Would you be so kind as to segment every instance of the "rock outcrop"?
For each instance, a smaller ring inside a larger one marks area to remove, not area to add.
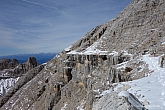
[[[17,59],[9,60],[11,59],[4,59],[0,60],[0,69],[1,67],[0,76],[3,77],[17,77],[22,75],[38,65],[38,64],[35,57],[29,57],[27,61],[24,63],[20,64]]]
[[[7,59],[3,58],[5,59],[0,60],[0,71],[4,70],[5,69],[12,69],[19,65],[19,63],[17,59],[9,60],[11,59]]]
[[[165,68],[165,55],[162,55],[159,59],[159,61],[160,67]]]
[[[98,100],[98,101],[94,103],[93,108],[92,110],[146,110],[142,104],[138,100],[135,96],[130,93],[129,93],[126,91],[122,91],[118,93],[112,93],[106,94]]]
[[[11,88],[14,86],[17,81],[18,81],[19,77],[23,76],[24,77],[23,75],[25,75],[25,73],[34,68],[37,66],[38,66],[38,64],[36,60],[37,59],[33,57],[29,57],[27,61],[25,63],[21,64],[19,63],[17,59],[9,60],[11,59],[4,59],[0,60],[0,69],[1,67],[0,76],[0,97],[1,97],[6,94],[6,91],[7,93],[10,89]]]
[[[25,76],[20,77],[14,86],[10,88],[8,92],[5,94],[4,95],[1,99],[3,100],[0,100],[0,106],[1,106],[9,100],[9,98],[13,96],[16,92],[18,90],[28,82],[34,78],[32,77],[34,77],[43,69],[44,65],[40,65],[36,67],[31,70],[30,70],[25,74],[23,75]]]
[[[165,49],[164,45],[165,33],[165,25],[162,24],[165,22],[165,0],[133,0],[116,18],[94,28],[74,44],[64,50],[47,63],[41,71],[37,71],[37,75],[35,75],[28,80],[26,80],[26,83],[21,83],[21,87],[16,88],[11,91],[12,95],[7,94],[8,97],[3,97],[1,103],[1,109],[6,110],[10,109],[15,110],[20,109],[27,110],[78,110],[82,109],[87,110],[96,110],[101,109],[106,110],[110,108],[120,110],[127,109],[134,110],[145,109],[142,104],[137,100],[133,94],[127,93],[127,97],[118,94],[122,91],[126,91],[130,86],[126,86],[120,90],[114,90],[114,83],[117,83],[134,80],[145,77],[152,72],[148,69],[148,65],[140,57],[145,54],[150,54],[150,56],[155,56],[162,55]],[[164,56],[160,60],[161,67],[164,67]],[[134,100],[134,104],[130,100],[130,98]],[[16,85],[19,85],[17,81]]]

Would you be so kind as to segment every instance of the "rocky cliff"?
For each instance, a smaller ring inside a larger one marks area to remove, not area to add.
[[[0,76],[3,77],[13,77],[20,76],[30,70],[38,65],[38,64],[35,57],[29,57],[27,61],[26,62],[21,64],[22,63],[19,63],[17,59],[9,60],[11,59],[5,59],[5,58],[1,60],[0,61]]]
[[[0,60],[0,69],[1,67],[0,74],[0,96],[2,96],[6,94],[6,91],[7,93],[9,89],[12,88],[21,76],[25,75],[25,73],[37,66],[38,66],[38,64],[35,57],[29,57],[27,61],[26,62],[21,64],[22,63],[19,63],[17,59],[9,60],[11,59],[2,58],[4,59]]]
[[[47,63],[43,69],[35,74],[23,83],[18,82],[16,85],[22,85],[17,87],[17,89],[13,89],[12,95],[7,95],[2,98],[0,106],[2,110],[7,110],[9,109],[16,110],[20,109],[25,110],[86,110],[135,110],[145,110],[146,105],[150,103],[146,101],[139,101],[136,96],[136,94],[129,93],[127,90],[131,88],[131,86],[127,84],[123,84],[122,88],[117,86],[122,82],[133,81],[141,78],[146,77],[154,72],[149,68],[148,63],[142,59],[145,54],[154,57],[161,56],[159,60],[161,68],[165,65],[164,61],[165,43],[165,24],[164,26],[165,18],[165,0],[133,0],[116,18],[94,28],[79,40],[69,47],[64,50]],[[25,77],[21,77],[20,80],[26,79]]]
[[[13,59],[13,60],[2,58],[4,59],[0,60],[0,71],[2,71],[4,69],[11,69],[17,66],[19,63],[17,59]]]

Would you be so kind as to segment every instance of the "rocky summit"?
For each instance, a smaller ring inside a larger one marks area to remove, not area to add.
[[[165,91],[163,87],[165,86],[165,19],[165,0],[133,0],[127,7],[112,20],[107,22],[106,23],[95,27],[79,40],[64,50],[44,65],[40,65],[29,71],[24,76],[20,77],[13,88],[1,98],[0,103],[1,110],[147,110],[145,109],[154,110],[165,110]]]
[[[13,87],[20,77],[24,76],[25,74],[26,73],[32,69],[38,66],[39,64],[37,62],[35,57],[29,57],[27,61],[26,62],[21,64],[22,63],[19,63],[17,59],[12,59],[14,60],[4,58],[1,60],[0,61],[0,69],[1,67],[0,72],[0,99],[3,96]]]

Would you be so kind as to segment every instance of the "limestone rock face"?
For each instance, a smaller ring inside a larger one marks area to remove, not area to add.
[[[20,76],[30,70],[38,65],[38,64],[35,57],[29,57],[27,61],[25,63],[21,64],[19,63],[17,59],[9,60],[11,59],[4,59],[0,60],[0,69],[1,67],[0,75],[3,76],[4,76],[4,73],[6,77],[16,77]]]
[[[96,102],[94,104],[92,110],[146,110],[143,106],[133,95],[129,93],[129,96],[132,97],[132,101],[133,100],[137,103],[139,103],[138,107],[132,103],[131,102],[129,99],[130,98],[118,96],[118,93],[109,93],[111,94],[107,94],[102,97]]]
[[[4,97],[3,95],[0,101],[0,106],[1,106],[9,100],[9,98],[13,96],[17,91],[18,90],[28,82],[34,78],[32,77],[34,77],[43,69],[44,65],[40,65],[36,67],[31,70],[30,70],[25,74],[23,75],[25,76],[20,77],[14,86],[11,88],[10,89],[5,95],[4,93]]]
[[[37,59],[33,57],[29,57],[27,61],[28,62],[26,62],[22,64],[19,63],[17,59],[9,60],[11,59],[4,59],[0,60],[0,69],[1,67],[0,76],[0,97],[1,97],[6,94],[6,91],[7,93],[9,89],[13,87],[19,78],[20,77],[30,70],[36,67],[37,65],[38,67],[38,64],[36,60]]]
[[[140,109],[130,102],[128,97],[122,97],[117,94],[123,90],[126,91],[130,86],[126,86],[120,90],[114,90],[114,84],[127,81],[135,80],[146,76],[150,71],[146,62],[142,61],[142,55],[147,54],[154,56],[162,55],[165,51],[164,41],[165,43],[165,25],[163,25],[165,21],[165,0],[133,0],[116,18],[94,28],[79,40],[69,47],[67,48],[57,55],[44,66],[42,70],[37,70],[32,77],[28,78],[28,80],[24,77],[25,82],[15,85],[22,85],[11,90],[12,95],[3,96],[1,103],[1,110],[15,110],[20,109],[27,110],[25,109],[34,110],[82,110],[80,109],[89,110],[107,110],[108,108],[116,110],[121,110],[126,109],[135,110]],[[35,59],[29,59],[25,65],[28,65],[26,69],[33,67]],[[141,103],[133,95],[129,94],[142,109],[145,109]],[[164,55],[160,59],[160,65],[164,68]]]
[[[11,69],[17,66],[19,63],[17,59],[9,60],[11,59],[7,59],[3,58],[5,59],[0,60],[0,71],[2,71],[4,69]]]
[[[29,57],[27,62],[25,62],[25,63],[27,67],[26,68],[30,70],[31,69],[37,66],[38,64],[35,57]]]

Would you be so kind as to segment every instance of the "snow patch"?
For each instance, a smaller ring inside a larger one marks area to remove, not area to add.
[[[66,109],[68,104],[67,105],[67,101],[62,108],[61,109],[61,110],[65,110]]]
[[[162,42],[162,45],[165,45],[165,42]]]
[[[80,54],[89,55],[94,54],[103,55],[107,55],[108,53],[108,51],[104,51],[97,49],[97,45],[98,45],[100,40],[101,43],[101,39],[100,39],[97,41],[95,42],[90,46],[83,51],[82,52],[78,52],[75,50],[69,52],[66,54]]]
[[[116,65],[119,66],[115,69],[122,69],[123,67],[123,70],[126,66],[128,62],[127,60],[127,62],[123,62],[119,64]]]
[[[14,86],[17,81],[18,81],[19,77],[18,78],[14,78],[2,79],[0,81],[0,95],[3,95],[8,92],[9,89]]]
[[[48,63],[44,63],[41,65],[46,65]]]
[[[42,81],[39,81],[38,84],[41,85],[42,83]]]
[[[64,49],[66,51],[70,51],[72,46],[72,45]]]
[[[122,88],[124,86],[121,84],[114,83],[114,84],[111,85],[114,86],[114,89],[113,89],[115,93],[119,88]]]
[[[113,51],[108,55],[111,55],[118,56],[118,52],[114,51]]]
[[[91,75],[88,75],[88,77],[91,77]]]
[[[99,95],[102,96],[103,96],[112,92],[110,90],[106,90],[104,91]]]
[[[158,31],[158,29],[151,29],[151,31]]]
[[[77,110],[86,110],[84,109],[83,109],[85,104],[85,101],[83,100],[80,105],[80,106],[77,107]]]
[[[65,66],[67,67],[63,67],[64,69],[73,68],[71,67]]]
[[[118,94],[119,98],[121,96],[127,97],[128,98],[130,96],[128,91],[122,91]]]
[[[123,96],[129,99],[127,100],[139,110],[143,110],[143,105],[139,102],[131,95],[130,94],[128,91],[122,91],[118,94],[119,98],[121,96]]]
[[[81,54],[81,52],[77,52],[74,50],[67,53],[68,54]]]
[[[158,63],[159,59],[159,57],[151,57],[148,55],[143,55],[142,57],[142,61],[145,61],[148,65],[150,71],[152,71],[152,73],[150,73],[150,76],[142,78],[137,80],[127,82],[123,82],[120,84],[127,84],[131,86],[130,90],[129,88],[128,91],[128,92],[133,94],[133,95],[139,99],[139,101],[144,102],[145,100],[150,103],[148,104],[150,105],[145,105],[145,109],[146,108],[150,110],[165,110],[165,87],[165,68],[161,68]]]

